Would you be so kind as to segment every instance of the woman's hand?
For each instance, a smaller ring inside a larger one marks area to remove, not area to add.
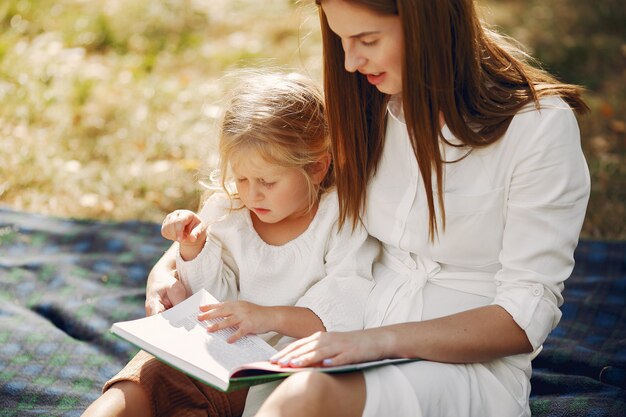
[[[168,309],[186,299],[188,295],[184,286],[177,278],[176,273],[176,254],[178,250],[177,244],[173,244],[156,263],[150,272],[148,276],[146,287],[146,296],[145,305],[146,315],[149,316],[160,313]]]
[[[319,366],[335,366],[381,359],[385,357],[385,346],[389,341],[384,332],[378,331],[380,329],[361,330],[363,331],[341,332],[318,332],[308,337],[295,341],[273,356],[269,361],[285,366],[296,367]]]
[[[149,316],[160,313],[168,309],[181,302],[187,298],[186,290],[184,286],[175,276],[175,269],[167,272],[161,271],[158,277],[152,273],[146,288],[146,299],[145,303],[146,315]]]
[[[229,301],[216,304],[200,305],[200,313],[197,318],[202,321],[206,320],[221,319],[221,321],[209,325],[207,329],[212,332],[231,327],[236,329],[235,333],[227,339],[227,343],[233,343],[242,337],[248,334],[256,334],[265,333],[273,330],[273,320],[272,307],[265,307],[244,301]]]

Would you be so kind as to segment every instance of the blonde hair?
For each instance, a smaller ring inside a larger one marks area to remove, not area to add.
[[[330,141],[325,120],[323,95],[315,83],[307,77],[294,73],[268,72],[256,72],[252,73],[248,71],[231,92],[222,121],[220,134],[219,149],[220,160],[218,180],[221,186],[232,198],[238,198],[237,194],[229,184],[232,180],[230,170],[233,161],[242,152],[253,151],[269,163],[299,170],[307,180],[309,191],[309,206],[312,207],[322,193],[333,185],[332,163],[323,181],[318,185],[313,182],[309,170],[326,155],[330,155]]]

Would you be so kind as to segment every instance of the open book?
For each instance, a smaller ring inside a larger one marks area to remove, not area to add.
[[[114,323],[111,332],[153,355],[162,361],[197,379],[222,391],[232,391],[245,387],[284,378],[295,372],[306,370],[314,370],[324,372],[346,372],[393,363],[408,361],[410,359],[392,359],[333,367],[307,368],[289,368],[270,363],[268,359],[277,351],[257,335],[248,335],[231,344],[226,342],[234,329],[225,329],[214,332],[207,332],[207,322],[202,322],[197,319],[200,305],[219,302],[205,290],[201,290],[183,302],[160,314],[129,321]]]

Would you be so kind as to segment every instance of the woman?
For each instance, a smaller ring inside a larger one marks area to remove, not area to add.
[[[530,66],[521,52],[480,23],[472,0],[392,0],[364,1],[318,0],[324,45],[325,91],[334,156],[341,217],[350,227],[361,219],[370,234],[382,242],[385,252],[373,270],[377,285],[368,304],[367,330],[342,333],[320,333],[293,343],[272,359],[289,366],[333,365],[396,357],[422,358],[418,361],[339,376],[315,373],[300,373],[284,381],[264,404],[257,416],[529,416],[531,361],[560,318],[563,284],[573,270],[573,255],[589,198],[589,176],[580,145],[579,131],[572,109],[582,113],[587,109],[576,86],[562,84],[546,73]]]

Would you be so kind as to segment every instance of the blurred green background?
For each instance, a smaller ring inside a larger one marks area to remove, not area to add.
[[[0,203],[11,208],[65,217],[120,220],[135,219],[160,222],[166,213],[178,207],[197,207],[201,193],[198,182],[215,163],[216,129],[224,91],[229,87],[222,78],[230,69],[269,66],[294,69],[321,79],[321,49],[317,13],[312,1],[262,0],[1,0],[0,13]],[[626,6],[622,0],[581,1],[577,0],[491,0],[478,2],[484,20],[520,41],[527,50],[563,81],[585,85],[591,114],[579,119],[586,157],[592,174],[592,195],[582,235],[587,238],[626,239],[626,23]]]

